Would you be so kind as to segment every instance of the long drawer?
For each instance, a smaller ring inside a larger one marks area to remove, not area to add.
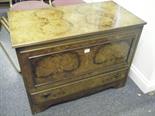
[[[86,94],[87,92],[87,91],[104,86],[107,84],[114,82],[119,81],[124,79],[125,81],[127,74],[128,70],[127,69],[123,69],[121,70],[120,70],[104,74],[94,76],[86,79],[82,79],[82,80],[70,83],[53,88],[46,90],[41,91],[39,92],[31,93],[31,98],[34,103],[35,104],[39,104],[45,102],[52,101],[53,99],[53,103],[56,100],[60,99],[60,101],[64,97],[68,97],[74,95],[72,94],[76,94],[78,95],[79,93]]]
[[[124,32],[123,34],[120,33],[116,36],[111,35],[107,36],[100,36],[95,38],[94,36],[90,36],[88,40],[77,42],[71,43],[48,47],[43,47],[39,49],[30,50],[22,51],[19,53],[21,62],[22,64],[22,72],[26,81],[26,83],[30,83],[27,86],[30,88],[37,88],[42,86],[43,87],[46,85],[55,86],[70,82],[74,80],[74,81],[91,76],[103,73],[108,71],[117,69],[122,67],[129,66],[131,59],[132,54],[133,42],[136,38],[138,33],[129,32],[127,33]],[[95,39],[90,39],[93,38]]]

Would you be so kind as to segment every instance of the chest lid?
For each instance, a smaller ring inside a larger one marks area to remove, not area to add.
[[[92,33],[101,32],[103,31],[130,26],[139,25],[143,25],[146,23],[145,22],[126,10],[117,4],[111,1],[106,1],[108,2],[95,3],[72,5],[56,7],[51,7],[43,9],[30,10],[26,11],[11,11],[8,13],[10,32],[12,44],[12,46],[17,48],[20,47],[39,44],[44,43],[66,39],[69,37],[73,37],[83,35],[88,35]]]

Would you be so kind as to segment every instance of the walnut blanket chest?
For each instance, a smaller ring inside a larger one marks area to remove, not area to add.
[[[133,57],[145,22],[115,3],[111,1],[110,2],[106,2],[87,4],[82,4],[50,8],[25,11],[11,11],[8,13],[10,30],[12,45],[16,50],[21,68],[22,74],[30,104],[33,113],[42,111],[52,105],[71,100],[97,92],[107,88],[115,87],[116,88],[124,86]]]

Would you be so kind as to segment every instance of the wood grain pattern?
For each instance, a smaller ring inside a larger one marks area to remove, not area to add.
[[[66,37],[73,36],[77,36],[79,35],[102,31],[131,26],[137,25],[141,25],[145,24],[145,22],[126,10],[117,4],[111,1],[107,1],[107,2],[100,3],[84,4],[74,5],[55,7],[44,9],[38,9],[26,11],[21,11],[15,12],[11,11],[7,14],[9,14],[9,21],[10,33],[12,37],[12,43],[15,48],[39,44],[46,43],[58,40],[62,40]]]
[[[65,85],[59,86],[61,87],[54,88],[46,92],[34,93],[32,93],[32,98],[34,102],[34,104],[38,104],[52,100],[59,99],[63,98],[62,97],[71,95],[75,93],[78,93],[83,91],[92,89],[100,86],[104,86],[106,84],[110,83],[114,81],[119,81],[117,80],[125,79],[128,71],[126,70],[120,70],[122,71],[119,71],[115,72],[117,71],[112,72],[109,74],[103,74],[96,76],[92,77],[79,81],[73,82]]]
[[[120,87],[124,85],[126,80],[126,76],[129,68],[130,67],[138,40],[141,33],[142,27],[136,27],[138,28],[126,29],[117,32],[113,31],[102,34],[94,34],[93,36],[81,37],[80,39],[76,39],[72,38],[65,41],[59,41],[56,43],[50,43],[41,45],[33,46],[26,47],[17,49],[18,56],[20,63],[24,80],[32,110],[33,113],[43,111],[51,105],[57,104],[66,101],[83,96],[88,95],[88,93],[93,93],[99,90],[102,90],[109,87]],[[90,50],[89,52],[85,53],[86,48]],[[121,69],[123,71],[118,71]]]
[[[133,35],[135,36],[131,36],[131,33],[130,33],[126,35],[120,35],[116,37],[112,36],[105,36],[107,37],[102,36],[97,39],[93,40],[88,40],[88,41],[72,43],[67,45],[63,44],[56,47],[40,50],[29,52],[22,52],[22,56],[24,56],[27,62],[25,65],[26,69],[29,70],[30,75],[28,75],[32,77],[32,81],[31,78],[27,78],[32,82],[32,89],[34,85],[36,87],[52,83],[52,85],[56,83],[61,83],[88,77],[89,76],[94,75],[95,70],[98,70],[97,73],[101,73],[106,69],[108,69],[108,67],[112,67],[116,65],[120,65],[122,64],[127,65],[129,64],[128,60],[128,56],[130,56],[129,52],[132,46],[132,42],[134,38],[135,39],[137,34]],[[65,67],[68,68],[70,67],[73,66],[75,70],[71,71],[67,70],[69,69],[64,69]],[[84,53],[84,50],[89,48],[90,49],[90,53]],[[96,63],[101,61],[98,60],[108,60],[103,63]],[[119,54],[122,55],[122,54],[125,56],[119,56]],[[124,52],[122,52],[122,49],[124,49]],[[40,78],[40,77],[44,77],[45,78]],[[106,54],[109,53],[109,55]],[[108,46],[108,51],[107,49]],[[103,51],[98,51],[101,50]],[[27,65],[30,64],[32,65]],[[30,82],[29,85],[30,87]]]
[[[124,61],[125,62],[128,56],[128,54],[131,44],[130,46],[131,42],[132,41],[126,41],[128,42],[122,41],[124,42],[120,41],[122,42],[110,43],[109,44],[102,46],[100,46],[96,52],[95,56],[94,57],[94,63],[97,64],[102,64],[104,63],[105,65],[116,64],[122,61]]]
[[[53,105],[71,100],[113,87],[118,88],[124,86],[126,81],[129,69],[131,65],[142,30],[145,22],[140,19],[115,3],[113,2],[104,2],[106,3],[101,3],[78,5],[48,9],[43,9],[24,12],[10,12],[9,14],[12,41],[13,45],[16,49],[23,77],[24,82],[28,96],[32,112],[33,113],[42,111]]]
[[[36,86],[52,83],[53,83],[64,80],[70,80],[70,78],[73,78],[73,80],[79,79],[81,75],[84,75],[96,71],[94,70],[99,70],[100,68],[104,69],[105,65],[107,67],[118,64],[125,63],[123,64],[128,64],[127,61],[128,56],[131,44],[131,39],[124,41],[119,41],[112,43],[104,44],[104,43],[96,46],[86,47],[90,49],[90,53],[84,53],[85,48],[81,48],[74,51],[70,50],[63,52],[57,53],[50,55],[45,55],[41,57],[33,58],[31,61],[33,73],[33,76]]]
[[[41,58],[38,60],[33,62],[33,66],[35,71],[34,72],[36,76],[36,78],[47,78],[56,74],[65,72],[68,73],[77,69],[79,66],[80,65],[79,58],[78,54],[74,52],[75,53],[69,53],[57,54],[48,56]]]

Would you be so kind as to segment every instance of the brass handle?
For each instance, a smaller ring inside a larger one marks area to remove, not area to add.
[[[118,72],[115,76],[116,79],[121,77],[121,74],[119,73]]]

